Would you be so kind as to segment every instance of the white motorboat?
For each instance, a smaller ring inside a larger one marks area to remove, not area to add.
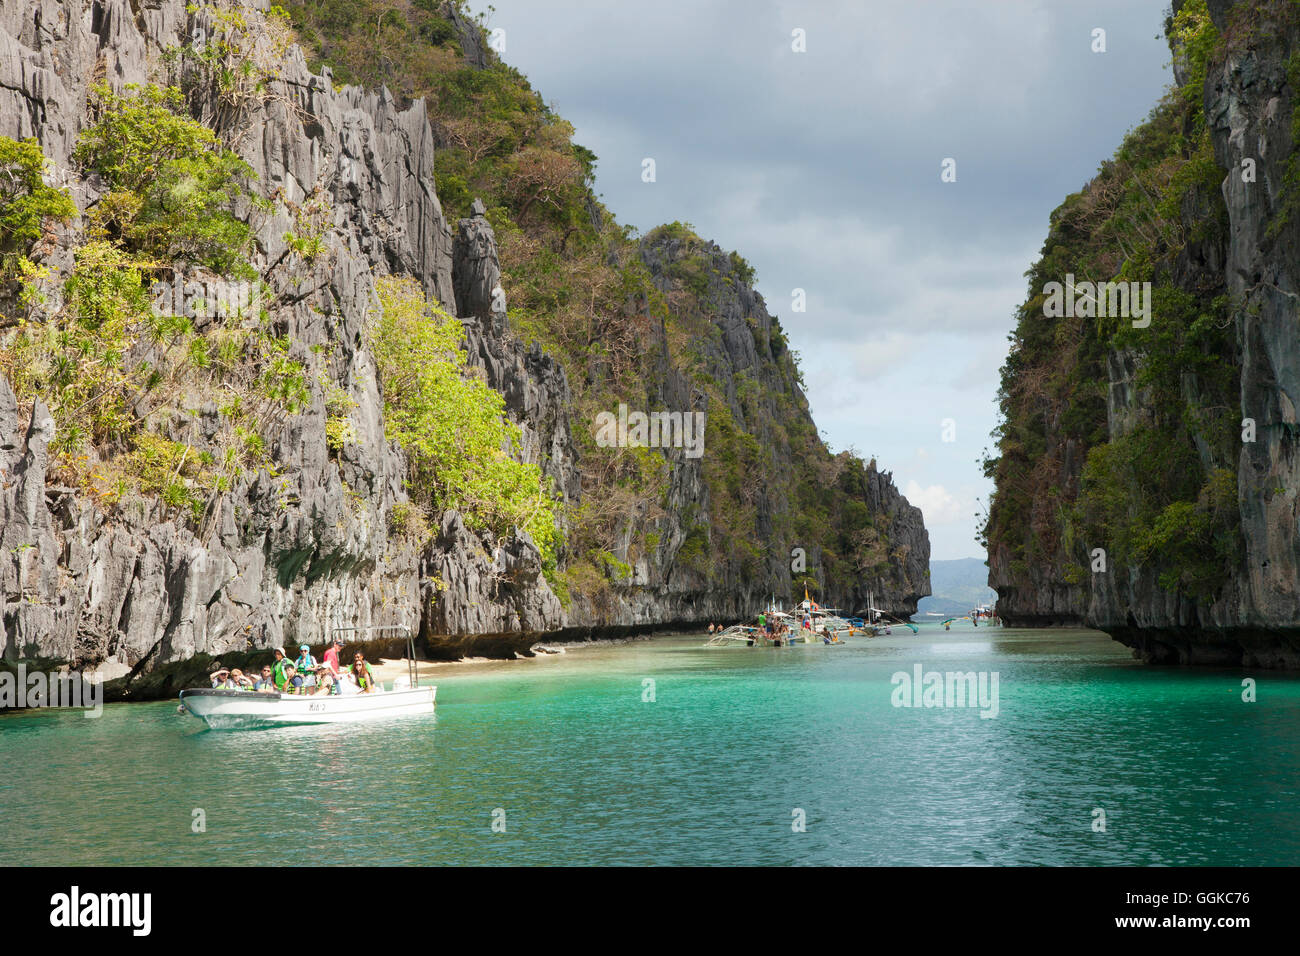
[[[419,687],[413,633],[409,628],[399,625],[335,628],[334,635],[359,632],[401,632],[406,639],[408,674],[394,679],[392,690],[384,690],[382,683],[370,693],[354,689],[352,693],[300,694],[218,688],[193,688],[180,691],[181,711],[203,720],[213,729],[241,729],[258,727],[384,720],[433,713],[435,709],[436,686]]]
[[[189,689],[180,691],[180,700],[185,712],[203,720],[213,729],[243,729],[252,727],[382,720],[431,713],[435,710],[436,687],[430,686],[344,695],[302,695],[222,689]]]

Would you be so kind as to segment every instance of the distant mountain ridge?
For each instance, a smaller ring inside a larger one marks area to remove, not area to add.
[[[996,598],[996,593],[987,584],[987,567],[984,561],[975,558],[945,560],[930,560],[931,595],[918,601],[918,613],[935,612],[947,614],[964,614],[979,604],[992,603]]]

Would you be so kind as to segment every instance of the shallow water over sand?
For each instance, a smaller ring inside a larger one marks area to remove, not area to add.
[[[437,715],[386,724],[216,732],[177,714],[175,702],[110,705],[93,721],[74,711],[0,715],[0,864],[509,863],[532,864],[1300,864],[1300,819],[1294,798],[1300,774],[1300,679],[1271,673],[1145,667],[1102,634],[1087,631],[972,628],[964,622],[948,633],[933,625],[840,647],[702,648],[699,634],[583,649],[532,661],[445,668],[439,676]],[[983,719],[980,708],[896,708],[891,674],[923,670],[998,673],[998,716]],[[1258,702],[1243,704],[1241,680],[1258,680]],[[1096,808],[1105,809],[1107,833],[1093,832]],[[191,832],[200,809],[207,831]]]

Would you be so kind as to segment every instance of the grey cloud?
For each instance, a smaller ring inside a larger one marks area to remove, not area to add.
[[[684,220],[755,265],[763,293],[812,371],[809,397],[832,444],[876,450],[884,466],[917,467],[914,453],[958,394],[966,409],[980,403],[979,426],[993,422],[998,357],[1026,289],[1023,274],[1038,253],[1052,208],[1085,183],[1131,128],[1143,120],[1169,80],[1161,29],[1166,1],[930,0],[920,3],[806,3],[742,0],[591,3],[578,0],[494,0],[493,25],[507,28],[507,57],[575,127],[578,140],[599,155],[597,189],[620,220],[646,230],[663,221]],[[906,382],[919,436],[838,413],[848,382],[857,400],[873,395],[859,368],[874,355],[890,358],[889,389]],[[969,454],[940,474],[930,459],[927,474],[897,473],[900,483],[986,488]],[[796,286],[808,290],[809,312],[791,315],[789,293]],[[956,184],[940,183],[940,161],[949,155],[959,161]],[[790,52],[790,30],[806,29],[808,53]],[[640,182],[641,159],[656,158],[658,182]],[[1106,29],[1108,53],[1090,52],[1092,28]],[[938,367],[954,381],[930,395]]]

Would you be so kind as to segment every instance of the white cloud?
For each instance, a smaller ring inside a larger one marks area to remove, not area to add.
[[[949,525],[968,522],[973,505],[965,504],[943,486],[938,484],[923,487],[914,480],[909,480],[902,492],[911,504],[921,509],[927,527]]]

